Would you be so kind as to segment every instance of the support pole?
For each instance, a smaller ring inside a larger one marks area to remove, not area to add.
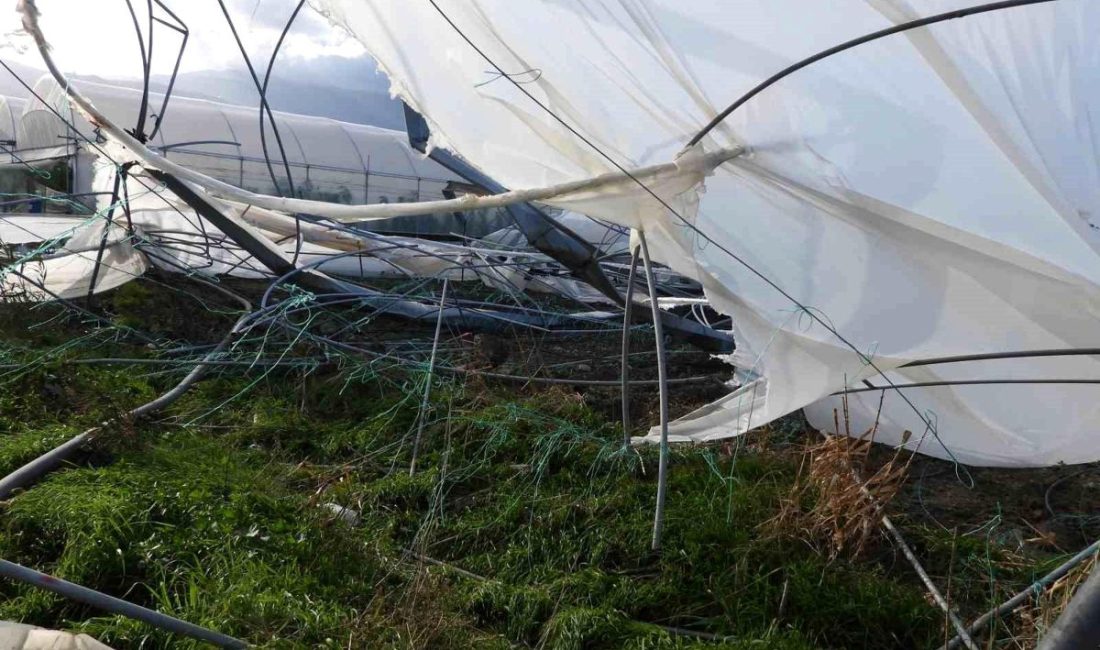
[[[668,439],[668,396],[666,359],[661,314],[658,302],[657,289],[644,231],[639,229],[638,233],[649,293],[656,344],[659,388],[660,424],[661,428],[657,496],[651,549],[655,551],[660,550],[664,519],[665,502],[667,489]]]
[[[926,571],[913,551],[899,531],[887,515],[883,514],[881,522],[883,526],[891,536],[904,555],[911,564],[935,602],[944,612],[952,626],[956,631],[962,643],[970,650],[978,650],[977,646],[959,618]],[[869,492],[863,486],[863,492],[869,496]]]
[[[635,276],[639,259],[640,247],[633,247],[625,292],[622,348],[621,371],[622,386],[621,390],[622,404],[623,448],[629,447],[631,437],[629,379],[629,363],[631,324],[631,317]]]
[[[848,465],[848,469],[853,479],[859,486],[861,492],[874,508],[877,513],[881,514],[881,523],[912,566],[934,602],[944,613],[950,623],[957,633],[956,641],[966,645],[969,650],[978,650],[977,646],[961,620],[950,606],[950,604],[935,584],[901,533],[867,487],[856,468]],[[821,432],[825,439],[832,438],[829,434]]]
[[[125,171],[120,170],[116,170],[111,198],[111,203],[107,211],[105,221],[103,232],[97,252],[87,295],[87,299],[90,303],[94,298],[94,294],[101,265],[103,256],[110,236],[111,228],[113,224],[113,214],[116,206],[119,200],[120,193],[119,192],[121,183],[124,179]]]
[[[976,635],[982,631],[991,624],[992,620],[997,619],[1013,611],[1024,603],[1034,598],[1049,586],[1066,575],[1074,568],[1095,555],[1100,549],[1100,540],[1093,543],[1050,573],[1019,592],[996,608],[989,611],[978,618],[969,626],[968,631],[971,635]],[[943,646],[943,650],[952,650],[960,645],[961,638],[956,636]]]
[[[1038,646],[1038,650],[1073,650],[1100,647],[1100,566],[1093,568],[1089,577],[1077,590],[1073,598],[1052,627],[1041,640]]]
[[[427,376],[419,414],[417,431],[413,443],[412,454],[409,472],[410,476],[415,474],[420,442],[423,434],[430,395],[438,346],[440,337],[449,279],[445,278],[441,294],[439,308]]]
[[[156,628],[202,640],[223,648],[247,648],[248,644],[240,640],[122,600],[96,591],[5,560],[0,560],[0,575],[47,590],[73,600],[110,612],[146,623]]]

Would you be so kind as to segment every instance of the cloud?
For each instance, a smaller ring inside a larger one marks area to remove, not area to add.
[[[327,56],[336,56],[346,58],[357,58],[365,56],[365,51],[361,44],[341,30],[335,28],[322,16],[307,4],[297,15],[280,51],[280,55],[309,59]],[[258,55],[267,58],[291,16],[296,5],[296,0],[228,0],[226,4],[250,55]]]
[[[401,106],[388,98],[389,83],[360,44],[343,30],[336,28],[307,4],[300,12],[282,46],[271,80],[270,99],[277,110],[306,113],[394,128],[404,128]],[[42,13],[42,26],[60,66],[69,73],[133,85],[141,76],[141,59],[131,17],[123,1],[37,0]],[[190,34],[176,90],[181,95],[191,95],[250,106],[256,105],[259,99],[217,0],[162,0],[189,28]],[[259,76],[265,73],[272,50],[298,0],[226,0],[226,6]],[[156,83],[165,84],[172,70],[180,40],[178,35],[159,25],[154,34],[153,76]],[[21,53],[14,46],[0,52],[6,62],[34,65],[38,70],[21,73],[32,84],[44,66],[33,46]],[[0,34],[20,29],[18,13],[0,11]],[[133,2],[143,33],[147,28],[146,2]],[[0,79],[0,91],[22,97],[24,93],[13,80],[5,86]],[[15,37],[14,45],[32,45],[28,36]]]
[[[226,4],[236,21],[241,16],[240,25],[251,29],[269,29],[278,32],[283,29],[297,3],[295,0],[227,0]],[[300,12],[293,27],[294,33],[306,35],[323,35],[329,28],[326,21],[307,3]]]
[[[38,0],[44,30],[60,65],[68,71],[111,77],[138,77],[141,73],[140,55],[131,17],[124,2],[94,2],[87,0]],[[215,0],[165,0],[165,4],[188,26],[191,35],[180,69],[188,71],[229,69],[244,65],[222,11]],[[366,67],[375,67],[362,46],[343,31],[335,28],[307,4],[300,12],[280,51],[279,58],[309,60],[332,56],[362,61]],[[298,0],[226,0],[227,7],[246,50],[261,74],[280,35]],[[165,73],[172,69],[180,38],[168,29],[156,26],[153,66],[154,72]],[[25,37],[8,38],[14,46],[8,49],[20,62],[41,65],[33,48],[18,54],[18,46],[27,44]],[[20,28],[19,15],[13,11],[0,11],[0,34],[16,31]],[[144,32],[148,19],[144,2],[134,2],[134,7]]]

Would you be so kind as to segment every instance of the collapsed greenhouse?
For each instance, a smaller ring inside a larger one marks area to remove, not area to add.
[[[220,364],[269,367],[336,362],[425,372],[414,392],[419,409],[402,448],[413,476],[427,427],[432,406],[443,379],[608,387],[621,396],[619,454],[657,454],[652,549],[662,548],[671,448],[737,443],[800,414],[829,439],[873,440],[895,455],[945,460],[963,483],[975,468],[1047,468],[1100,462],[1100,349],[1093,340],[1100,303],[1100,106],[1100,49],[1090,29],[1100,26],[1100,4],[1084,0],[798,2],[794,0],[745,0],[732,7],[706,2],[566,2],[317,0],[310,5],[366,48],[405,107],[406,133],[271,110],[256,72],[259,110],[152,91],[70,79],[55,62],[34,1],[23,0],[19,10],[50,74],[26,83],[27,96],[0,98],[5,208],[0,214],[0,296],[11,305],[55,304],[97,320],[96,300],[142,277],[158,284],[196,282],[239,306],[220,340],[203,344],[179,384],[111,421],[130,422],[163,411]],[[889,498],[857,480],[855,494],[915,568],[954,643],[975,646],[978,632],[1097,553],[1096,542],[972,625],[962,621],[875,499]],[[575,359],[524,370],[496,363],[498,338],[580,341],[610,334],[622,348],[615,377],[546,375],[548,368],[580,367]],[[104,422],[35,457],[0,480],[0,499],[32,485],[102,437]],[[1064,649],[1096,633],[1097,572],[1043,642]],[[145,610],[137,618],[228,647],[238,640]],[[643,331],[652,343],[657,377],[631,377],[632,335]],[[670,389],[703,382],[720,389],[670,415]],[[632,421],[631,386],[656,388],[648,418]],[[163,2],[148,3],[150,58],[154,20],[184,34]],[[702,377],[674,354],[690,350],[722,362]],[[252,362],[235,356],[259,327],[266,332]],[[363,342],[357,328],[384,320],[385,338]],[[265,350],[272,328],[289,337],[274,359]],[[435,329],[427,343],[401,339],[405,327]],[[121,603],[72,594],[128,616]],[[233,284],[247,281],[263,288],[254,297]],[[300,342],[312,346],[308,358],[291,353]]]

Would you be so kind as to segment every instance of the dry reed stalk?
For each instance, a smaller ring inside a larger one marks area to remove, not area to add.
[[[764,524],[766,532],[776,536],[790,535],[792,531],[798,531],[808,542],[825,546],[830,558],[846,552],[854,556],[861,553],[871,535],[882,522],[884,506],[892,500],[904,483],[913,455],[902,456],[902,449],[897,449],[891,459],[876,469],[865,479],[861,479],[878,428],[878,416],[872,427],[858,437],[852,436],[846,397],[841,412],[834,411],[834,427],[840,432],[842,412],[845,435],[827,435],[820,443],[807,445],[795,482],[790,493],[781,505],[779,514]]]

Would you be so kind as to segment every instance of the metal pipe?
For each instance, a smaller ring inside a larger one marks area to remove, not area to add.
[[[961,640],[969,650],[978,650],[977,646],[959,618],[926,571],[900,532],[894,525],[890,518],[884,514],[881,520],[882,525],[890,534],[918,575],[937,605],[942,609]],[[870,499],[870,493],[861,481],[862,490]]]
[[[106,213],[104,228],[100,243],[98,248],[86,298],[90,303],[94,298],[94,293],[104,252],[107,247],[111,229],[113,222],[113,214],[116,206],[119,200],[119,193],[120,185],[125,176],[125,171],[120,170],[115,173],[111,203]]]
[[[1094,567],[1087,581],[1078,588],[1072,600],[1052,627],[1041,640],[1037,650],[1074,650],[1100,647],[1100,568]]]
[[[718,114],[687,143],[685,149],[695,145],[714,128],[740,107],[761,92],[785,77],[820,60],[849,49],[887,36],[949,20],[961,18],[982,13],[1041,3],[1051,2],[1056,0],[1004,0],[1002,1],[955,10],[918,19],[895,25],[845,42],[812,55],[787,67],[758,84]]]
[[[1011,612],[1027,601],[1035,597],[1049,585],[1065,576],[1071,570],[1100,551],[1100,540],[1098,540],[1045,576],[1019,592],[1005,602],[974,620],[968,628],[968,632],[973,635],[977,634],[994,619],[999,618]],[[961,640],[957,635],[943,646],[942,650],[952,650],[960,644]]]
[[[886,386],[867,385],[866,387],[846,389],[831,394],[835,396],[877,391],[896,390],[908,388],[920,388],[954,386],[981,385],[1093,385],[1100,384],[1100,379],[1083,379],[1075,378],[1063,379],[1056,378],[1052,379],[990,379],[956,380],[917,382],[902,384],[893,384]]]
[[[639,257],[640,247],[634,247],[632,251],[630,267],[627,278],[625,293],[622,344],[621,377],[622,383],[621,392],[622,404],[623,448],[630,446],[631,430],[630,422],[629,365],[631,324],[631,317],[634,282]]]
[[[0,574],[13,580],[29,584],[100,609],[141,621],[159,629],[201,640],[223,648],[247,648],[248,644],[243,641],[146,608],[5,560],[0,560]]]
[[[413,443],[409,472],[410,476],[415,475],[419,447],[425,425],[436,358],[443,320],[444,310],[448,287],[448,279],[445,278],[441,294],[439,310],[437,317],[432,347],[422,401],[420,407],[417,431]]]
[[[76,436],[59,446],[25,464],[0,480],[0,499],[7,499],[16,489],[25,488],[69,459],[107,423],[98,427],[94,427]],[[251,318],[258,314],[254,312],[242,316],[217,346],[213,349],[172,389],[152,401],[137,407],[130,411],[127,415],[133,418],[144,416],[169,406],[181,397],[191,386],[202,378],[211,366],[206,362],[218,356]]]
[[[666,360],[661,315],[657,297],[657,286],[655,281],[650,257],[644,231],[639,230],[638,234],[648,286],[657,353],[660,418],[660,446],[657,495],[651,549],[655,551],[660,549],[667,489],[668,439],[668,393]]]
[[[1028,358],[1060,357],[1065,356],[1100,356],[1100,348],[1068,348],[1066,349],[1045,349],[972,354],[922,359],[909,362],[897,367],[905,368],[975,361],[998,360]]]

